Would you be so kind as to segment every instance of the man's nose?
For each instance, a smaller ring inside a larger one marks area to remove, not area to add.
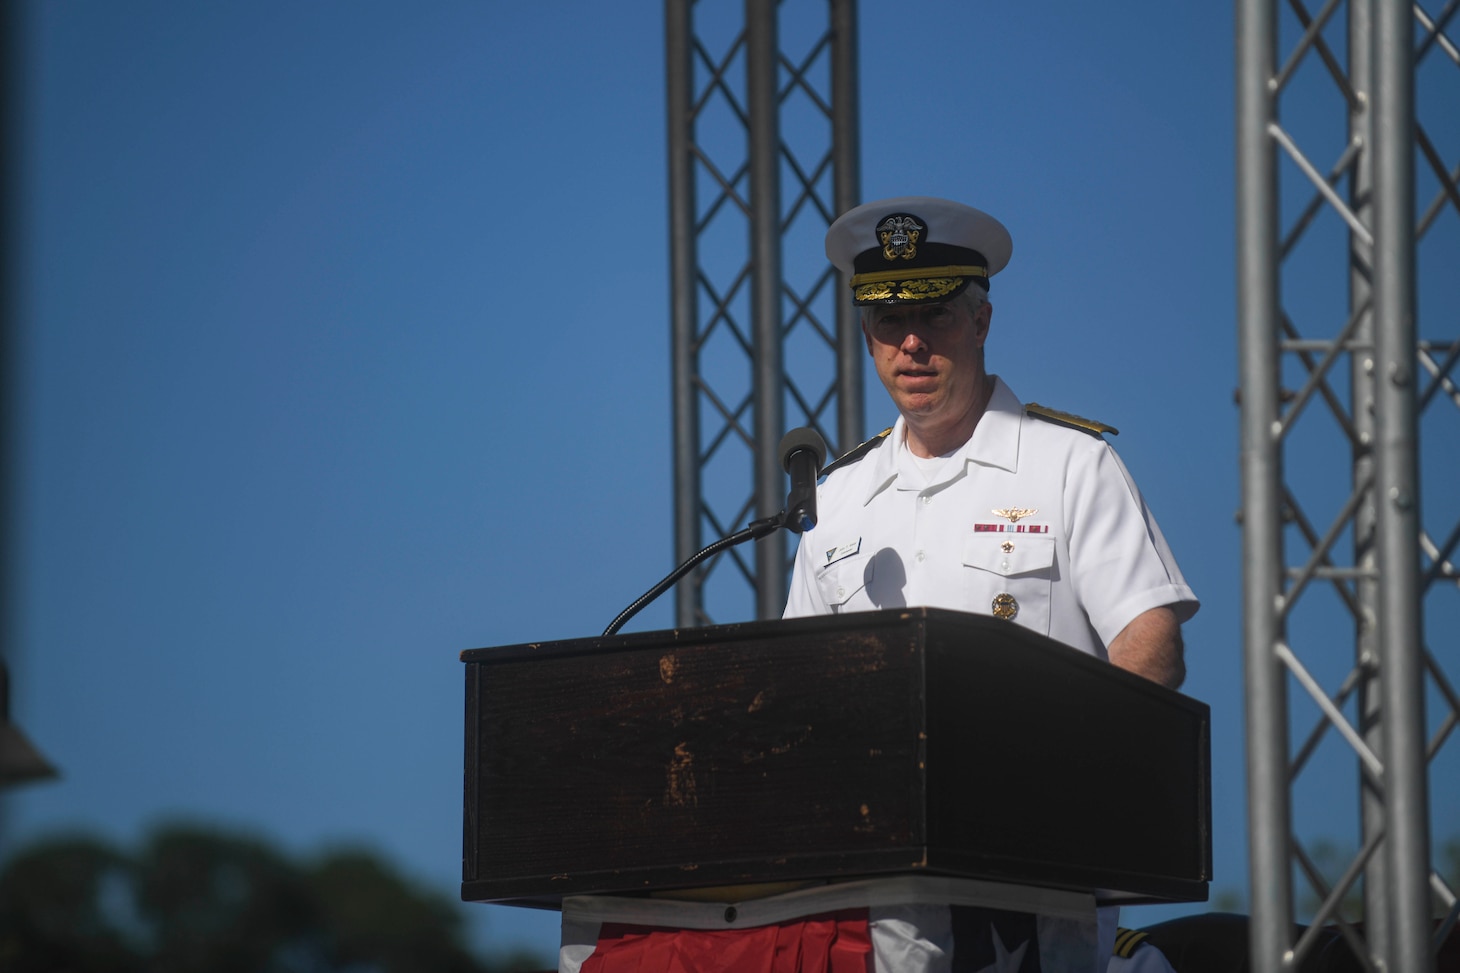
[[[918,329],[912,328],[907,331],[904,336],[899,349],[906,354],[915,354],[926,349],[927,345],[921,336]]]

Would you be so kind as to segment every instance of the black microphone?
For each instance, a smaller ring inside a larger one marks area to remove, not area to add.
[[[827,453],[827,447],[821,435],[813,428],[801,427],[788,432],[782,439],[779,448],[783,468],[790,476],[791,486],[787,499],[784,527],[798,534],[817,526],[816,482]]]

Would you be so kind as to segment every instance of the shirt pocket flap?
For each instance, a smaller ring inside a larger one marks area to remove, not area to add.
[[[1012,577],[1034,575],[1050,576],[1055,562],[1055,541],[1050,536],[1003,534],[975,534],[965,542],[963,563],[967,566],[990,572],[995,575]]]
[[[824,603],[832,607],[842,606],[870,583],[873,576],[875,559],[866,554],[844,559],[823,567],[817,574],[816,582]]]

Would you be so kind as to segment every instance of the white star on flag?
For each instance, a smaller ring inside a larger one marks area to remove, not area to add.
[[[977,973],[1017,973],[1021,967],[1024,954],[1029,944],[1027,940],[1011,953],[1005,946],[996,927],[991,922],[990,927],[991,939],[995,953],[995,962]]]

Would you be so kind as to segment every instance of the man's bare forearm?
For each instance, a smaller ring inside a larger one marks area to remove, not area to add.
[[[1179,623],[1174,611],[1167,606],[1146,611],[1131,621],[1108,646],[1109,661],[1113,664],[1172,689],[1178,688],[1185,679],[1184,650]]]

